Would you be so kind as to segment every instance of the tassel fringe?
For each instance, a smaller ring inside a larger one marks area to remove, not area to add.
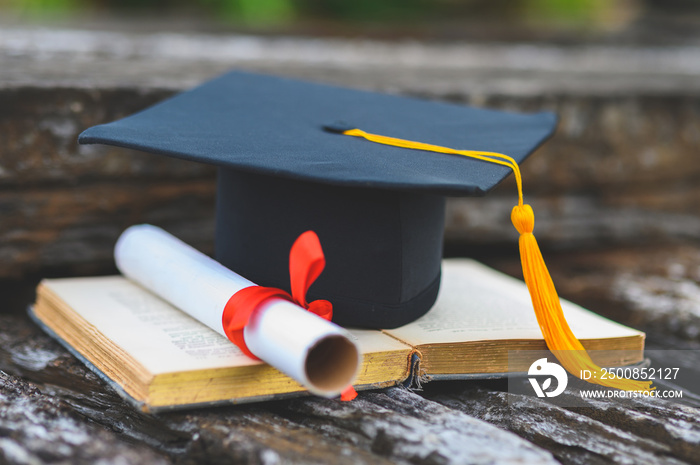
[[[534,228],[534,212],[528,204],[513,207],[511,218],[514,225],[520,234],[519,245],[524,278],[531,296],[538,323],[547,345],[565,369],[574,376],[580,377],[582,370],[589,370],[593,376],[587,381],[603,386],[632,391],[652,391],[651,382],[618,378],[612,379],[604,374],[601,368],[594,363],[579,340],[573,334],[564,316],[558,295],[535,238],[532,232]]]

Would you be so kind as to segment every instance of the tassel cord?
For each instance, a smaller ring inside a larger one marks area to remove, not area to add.
[[[368,133],[359,129],[351,129],[343,132],[343,134],[357,137],[361,137],[376,143],[404,148],[448,154],[460,155],[491,163],[497,164],[508,167],[513,171],[516,181],[519,196],[518,203],[519,207],[523,205],[522,182],[521,174],[518,163],[511,157],[502,153],[466,150],[460,150],[429,144]]]

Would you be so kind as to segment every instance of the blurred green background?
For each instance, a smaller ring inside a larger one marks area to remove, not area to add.
[[[118,12],[155,11],[168,12],[198,9],[201,13],[234,21],[258,23],[280,23],[302,18],[332,19],[354,21],[372,19],[391,21],[450,18],[475,14],[480,15],[500,14],[510,16],[516,14],[547,17],[560,20],[585,21],[603,17],[619,7],[635,7],[633,1],[597,0],[512,0],[508,1],[468,0],[256,0],[202,0],[195,2],[184,0],[0,0],[0,4],[16,12],[32,15],[51,14],[68,14],[87,11],[113,11]],[[695,3],[675,1],[670,3]]]
[[[684,42],[687,36],[696,36],[700,26],[700,0],[276,0],[0,0],[0,27],[44,24],[93,29],[129,29],[143,31],[173,31],[230,32],[324,36],[391,38],[413,38],[419,40],[527,41],[552,40],[563,42],[600,41],[615,42],[622,41],[655,43]]]

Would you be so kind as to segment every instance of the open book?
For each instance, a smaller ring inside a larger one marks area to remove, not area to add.
[[[225,338],[124,277],[114,276],[44,280],[38,287],[36,303],[29,313],[44,329],[142,410],[151,411],[226,403],[249,402],[302,394],[304,388],[269,365],[251,360]],[[526,371],[532,360],[523,360],[519,367],[512,357],[509,365],[509,351],[546,349],[524,283],[470,260],[452,259],[444,261],[440,293],[434,308],[419,320],[394,330],[351,330],[363,353],[363,362],[354,386],[358,390],[413,383],[416,376],[424,380],[504,376],[510,371]],[[588,350],[604,350],[596,362],[602,366],[619,366],[643,360],[644,334],[601,317],[569,302],[561,302],[570,327]]]

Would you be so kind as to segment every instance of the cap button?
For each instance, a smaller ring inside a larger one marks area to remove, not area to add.
[[[335,121],[328,124],[323,125],[322,127],[324,131],[333,133],[342,134],[346,131],[354,129],[354,126],[344,121]]]
[[[534,213],[530,205],[526,204],[521,205],[516,205],[513,209],[511,215],[511,221],[520,234],[532,233],[534,229]]]

